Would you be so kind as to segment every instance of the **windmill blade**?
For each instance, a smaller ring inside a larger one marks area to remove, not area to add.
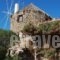
[[[14,2],[14,0],[11,0],[11,5],[9,11],[11,12],[12,7]]]
[[[3,11],[1,12],[7,14],[7,12],[5,11]]]
[[[12,13],[10,12],[2,11],[2,13],[10,15],[12,15]]]
[[[1,27],[1,23],[2,25],[6,17],[5,15],[0,21],[0,25]]]
[[[6,0],[6,1],[7,11],[8,9],[8,0]]]
[[[10,10],[8,4],[8,0],[6,0],[7,11],[3,11],[1,12],[5,14],[5,18],[4,21],[1,22],[1,23],[5,21],[5,25],[4,23],[3,26],[4,29],[7,28],[9,20],[10,20],[10,16],[12,15],[11,11],[13,2],[11,3]]]
[[[9,18],[8,14],[6,18],[8,18],[6,20],[3,28],[5,29],[7,26]]]

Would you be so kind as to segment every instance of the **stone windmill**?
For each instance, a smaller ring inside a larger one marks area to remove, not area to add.
[[[39,25],[37,24],[43,22],[48,21],[53,19],[49,16],[49,15],[39,8],[33,4],[32,3],[30,4],[24,8],[24,9],[19,11],[15,13],[11,16],[11,25],[10,29],[17,34],[19,34],[19,32],[23,29],[24,25],[30,22],[31,22],[36,25]]]

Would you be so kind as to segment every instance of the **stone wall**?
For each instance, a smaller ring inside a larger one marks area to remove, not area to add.
[[[36,8],[36,7],[31,5],[31,6],[29,6],[28,8],[26,8],[21,11],[15,14],[14,14],[11,16],[11,27],[10,27],[12,31],[18,34],[23,28],[25,24],[29,23],[29,22],[32,22],[32,24],[38,25],[40,23],[51,20],[52,18],[42,11],[36,9],[36,10],[34,8]],[[31,7],[32,7],[32,8]],[[30,9],[31,8],[31,9]]]

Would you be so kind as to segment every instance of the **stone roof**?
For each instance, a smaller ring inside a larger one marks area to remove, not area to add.
[[[32,3],[30,4],[25,8],[29,9],[40,10],[40,8],[39,8]]]
[[[40,11],[45,14],[49,16],[46,12],[41,9],[32,3],[30,3],[27,7],[23,8],[26,9],[31,10]]]

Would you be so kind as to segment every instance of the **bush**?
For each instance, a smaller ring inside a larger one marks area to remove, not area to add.
[[[0,60],[4,60],[6,58],[7,48],[6,48],[2,46],[0,46]]]
[[[36,35],[38,33],[43,33],[41,34],[45,33],[43,34],[48,33],[55,32],[60,30],[60,21],[52,21],[54,22],[51,22],[47,23],[49,22],[40,24],[38,26],[34,26],[34,25],[30,23],[25,25],[23,29],[23,31],[28,33],[35,34],[36,31]]]
[[[33,24],[29,23],[25,25],[22,31],[27,33],[34,34],[37,30],[37,29]]]
[[[48,49],[46,49],[40,50],[40,54],[44,57],[46,58],[50,58],[54,56],[55,56],[56,49],[52,48]]]
[[[7,50],[9,48],[10,40],[10,36],[12,35],[16,35],[17,36],[14,32],[5,30],[0,29],[0,60],[4,60],[6,56]]]

